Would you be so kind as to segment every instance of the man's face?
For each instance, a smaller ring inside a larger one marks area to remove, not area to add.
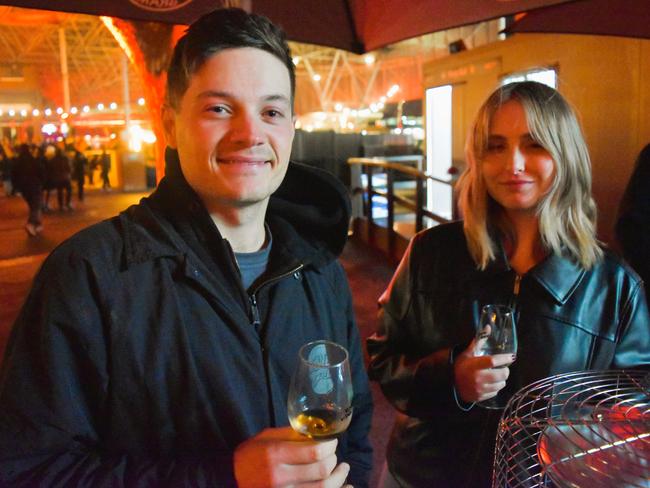
[[[190,79],[188,87],[176,110],[167,107],[163,113],[168,146],[178,150],[182,171],[187,181],[200,197],[210,212],[226,208],[244,207],[266,201],[282,182],[287,169],[294,133],[289,72],[284,64],[271,54],[257,48],[235,48],[222,51],[208,59]]]

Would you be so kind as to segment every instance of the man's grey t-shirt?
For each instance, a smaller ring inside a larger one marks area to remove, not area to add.
[[[272,240],[270,232],[267,226],[266,231],[266,240],[265,245],[261,250],[250,253],[235,253],[235,257],[240,271],[244,287],[247,290],[255,281],[255,280],[265,272],[268,264],[272,244]]]

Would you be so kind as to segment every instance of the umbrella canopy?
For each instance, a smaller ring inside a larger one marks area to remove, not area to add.
[[[298,1],[274,0],[242,0],[238,3],[249,11],[265,15],[284,28],[291,40],[307,43],[323,45],[358,53],[370,51],[415,36],[547,6],[567,2],[567,0],[426,0],[302,0]],[[53,0],[46,2],[40,0],[1,0],[0,4],[31,8],[109,16],[137,20],[154,21],[178,24],[188,24],[204,13],[231,2],[220,0]]]
[[[508,32],[565,33],[650,38],[650,0],[582,0],[540,9],[530,12],[507,29]]]

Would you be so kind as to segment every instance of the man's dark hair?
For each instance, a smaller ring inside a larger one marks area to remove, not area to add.
[[[175,46],[167,76],[166,103],[176,110],[189,84],[190,77],[212,56],[226,49],[251,47],[263,50],[277,57],[288,69],[290,78],[292,105],[295,91],[295,69],[285,33],[267,18],[256,14],[250,14],[238,8],[226,8],[216,10],[204,15],[191,24]]]

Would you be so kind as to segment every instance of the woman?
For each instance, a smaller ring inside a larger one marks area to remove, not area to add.
[[[599,247],[595,235],[596,209],[590,193],[591,182],[589,157],[575,114],[557,91],[538,83],[524,82],[499,87],[479,109],[467,146],[467,168],[458,182],[463,221],[428,229],[415,236],[381,301],[380,331],[368,340],[371,378],[380,382],[384,394],[399,411],[388,449],[389,486],[424,487],[477,487],[490,485],[495,436],[501,410],[487,410],[477,403],[499,395],[506,399],[523,386],[553,374],[577,370],[619,368],[650,364],[650,332],[648,311],[641,281],[623,262]],[[519,345],[516,359],[509,355],[474,356],[474,338],[481,307],[487,303],[514,304],[517,317]]]

